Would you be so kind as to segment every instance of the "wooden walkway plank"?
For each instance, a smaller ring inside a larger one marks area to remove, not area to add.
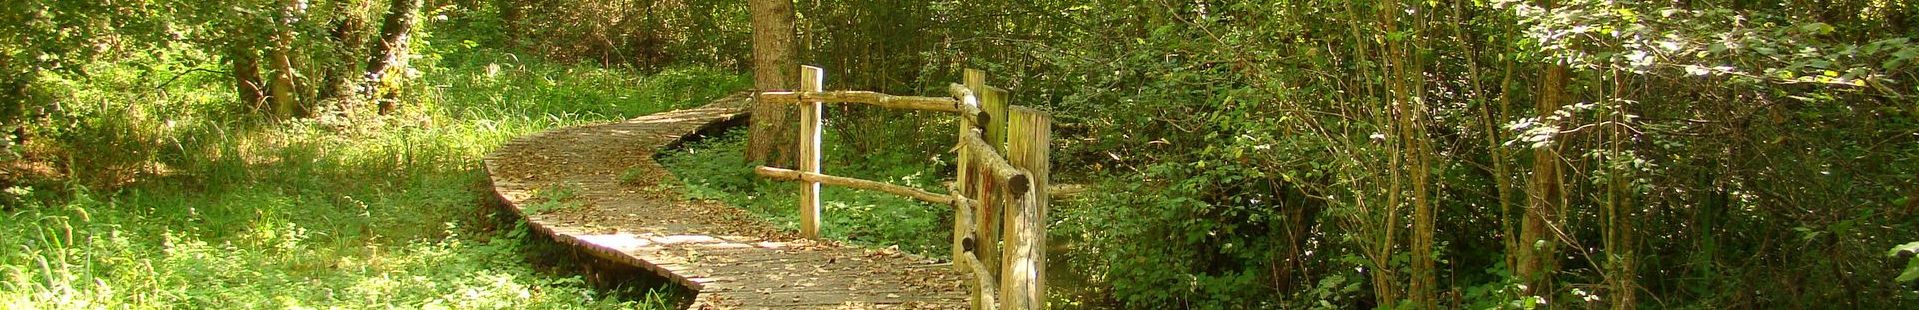
[[[597,257],[645,270],[697,291],[693,309],[953,309],[967,306],[960,276],[949,268],[935,268],[928,260],[888,250],[875,250],[809,241],[779,230],[734,207],[686,200],[664,185],[679,181],[654,160],[655,152],[744,116],[748,96],[735,95],[703,107],[660,113],[620,122],[559,128],[523,137],[507,143],[483,159],[496,198],[525,219],[530,228]],[[569,196],[556,202],[544,201],[555,196]],[[554,195],[556,191],[572,191],[571,195]]]

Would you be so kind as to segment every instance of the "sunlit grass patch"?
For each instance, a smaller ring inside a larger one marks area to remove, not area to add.
[[[714,200],[740,207],[785,230],[798,230],[797,206],[799,187],[796,183],[768,180],[753,174],[753,165],[744,159],[745,129],[740,129],[689,144],[663,157],[661,162],[681,178],[681,192],[691,199]],[[829,238],[851,241],[857,244],[878,247],[898,246],[903,250],[924,255],[939,256],[951,247],[952,212],[949,206],[934,205],[891,194],[827,186],[822,191],[822,234]],[[899,156],[884,155],[851,162],[829,163],[826,168],[828,174],[874,180],[928,189],[935,187],[940,180],[930,162]],[[828,148],[828,157],[855,158],[851,155]]]
[[[489,74],[480,62],[428,68],[400,115],[366,117],[347,127],[313,121],[264,122],[233,108],[228,81],[214,76],[180,78],[158,91],[131,65],[104,65],[91,80],[56,81],[65,101],[78,107],[54,118],[66,124],[35,145],[70,180],[16,185],[0,196],[9,204],[0,214],[0,309],[159,308],[425,308],[482,309],[667,308],[669,298],[659,294],[634,294],[599,290],[579,276],[551,272],[528,262],[529,247],[539,242],[523,228],[499,224],[485,206],[479,158],[512,138],[553,127],[616,120],[700,104],[741,88],[744,80],[732,72],[683,67],[648,76],[624,71],[528,61]],[[463,59],[481,59],[498,53],[474,50]]]

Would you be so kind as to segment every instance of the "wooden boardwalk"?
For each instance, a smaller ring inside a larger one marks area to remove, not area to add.
[[[561,128],[519,138],[506,144],[483,160],[496,195],[512,210],[525,218],[529,227],[600,258],[646,270],[698,292],[691,309],[897,309],[963,309],[967,303],[960,276],[947,265],[890,250],[876,250],[807,241],[777,230],[734,207],[682,199],[669,185],[680,182],[654,160],[654,152],[666,149],[697,133],[743,117],[747,96],[732,96],[702,107],[661,113],[620,122]]]

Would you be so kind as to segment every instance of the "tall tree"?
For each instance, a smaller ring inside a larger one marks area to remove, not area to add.
[[[1424,9],[1404,10],[1400,7],[1420,7],[1424,1],[1410,1],[1393,7],[1393,12],[1415,12],[1405,17],[1409,24],[1401,31],[1414,34],[1388,48],[1388,57],[1392,58],[1395,76],[1390,78],[1395,86],[1392,100],[1395,104],[1394,112],[1398,117],[1398,135],[1404,139],[1404,160],[1412,191],[1413,222],[1410,249],[1412,261],[1407,296],[1417,309],[1438,309],[1434,253],[1435,211],[1432,207],[1432,162],[1434,153],[1431,140],[1427,130],[1425,82],[1425,66],[1421,60],[1421,44],[1432,37],[1427,31],[1429,19],[1436,10]]]
[[[1635,309],[1637,300],[1637,274],[1635,266],[1637,258],[1634,202],[1634,194],[1630,183],[1632,177],[1631,158],[1628,154],[1630,135],[1624,124],[1629,123],[1625,103],[1630,102],[1625,92],[1628,87],[1619,70],[1614,69],[1608,73],[1613,82],[1612,109],[1609,114],[1611,124],[1606,134],[1607,159],[1604,163],[1604,174],[1607,180],[1604,216],[1605,233],[1603,240],[1606,256],[1606,278],[1612,297],[1612,309],[1619,310]]]
[[[1565,143],[1554,137],[1547,137],[1543,144],[1534,146],[1531,179],[1528,185],[1526,213],[1520,228],[1520,260],[1514,275],[1527,285],[1526,293],[1535,296],[1552,295],[1552,275],[1557,268],[1558,230],[1559,220],[1563,215],[1563,207],[1565,196],[1560,168],[1562,164],[1559,149]],[[1535,104],[1535,111],[1541,126],[1558,126],[1556,113],[1567,99],[1568,67],[1556,59],[1547,64],[1541,77]],[[1543,0],[1541,6],[1549,10],[1554,8],[1554,0]]]
[[[411,32],[417,22],[418,12],[423,4],[421,0],[392,0],[387,14],[384,19],[379,41],[375,43],[375,47],[366,72],[368,86],[365,91],[373,92],[366,97],[373,98],[391,93],[381,90],[381,86],[394,83],[385,77],[390,68],[405,68]],[[379,98],[379,113],[383,115],[392,113],[397,104],[390,98]]]
[[[227,60],[230,66],[235,89],[242,104],[254,112],[259,113],[268,111],[268,94],[260,70],[260,57],[256,40],[246,40],[236,39],[232,42],[229,42]]]
[[[790,89],[797,80],[797,52],[794,48],[794,18],[793,3],[789,0],[749,0],[753,37],[753,54],[754,88],[759,91],[766,91]],[[794,160],[794,134],[788,118],[797,110],[790,106],[755,102],[752,112],[747,157],[749,161],[782,167],[791,167]]]
[[[281,7],[276,10],[278,16],[274,21],[274,32],[270,37],[271,48],[268,49],[267,56],[268,65],[272,67],[273,73],[268,85],[271,96],[273,118],[290,118],[306,112],[300,101],[302,93],[300,79],[299,67],[295,62],[296,47],[294,37],[298,34],[294,29],[295,25],[304,14],[304,4],[297,0],[281,1]]]

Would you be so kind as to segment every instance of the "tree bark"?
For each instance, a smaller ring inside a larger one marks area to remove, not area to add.
[[[369,61],[366,73],[368,86],[364,89],[369,92],[365,98],[375,98],[379,101],[379,114],[384,115],[392,113],[397,107],[390,96],[391,92],[381,90],[382,86],[393,83],[384,77],[388,70],[405,68],[411,32],[417,22],[418,11],[422,5],[422,0],[392,0],[384,20],[379,41],[375,43],[375,48]],[[385,95],[389,98],[377,98]]]
[[[1635,200],[1637,195],[1630,185],[1634,175],[1632,169],[1621,162],[1624,158],[1610,158],[1605,164],[1609,171],[1605,248],[1608,255],[1606,261],[1609,275],[1604,277],[1610,281],[1611,308],[1615,310],[1629,310],[1637,308],[1637,249],[1635,225],[1636,219]],[[1613,122],[1623,124],[1610,126],[1608,140],[1612,156],[1623,156],[1630,147],[1631,134],[1625,129],[1627,110],[1626,102],[1630,102],[1625,91],[1629,88],[1619,71],[1615,69],[1610,73],[1614,83],[1612,96],[1616,105],[1612,114]]]
[[[788,90],[797,80],[797,70],[796,51],[794,47],[794,18],[793,3],[789,0],[749,0],[749,6],[753,31],[753,61],[755,89],[759,91]],[[794,131],[790,120],[796,109],[790,105],[756,102],[752,109],[748,148],[746,156],[749,161],[768,166],[790,168],[794,166],[795,142]]]
[[[1431,10],[1402,10],[1404,6],[1417,6],[1422,4],[1416,2],[1411,4],[1401,3],[1382,7],[1382,19],[1390,31],[1408,31],[1420,34],[1400,42],[1388,44],[1385,50],[1392,68],[1391,82],[1393,109],[1398,119],[1397,129],[1402,141],[1405,170],[1412,192],[1413,223],[1409,248],[1411,256],[1411,273],[1406,296],[1416,309],[1437,309],[1437,290],[1435,264],[1433,257],[1435,222],[1431,199],[1431,144],[1426,128],[1423,75],[1424,67],[1419,58],[1420,38],[1430,38],[1424,33]],[[1407,27],[1396,27],[1395,18],[1406,18]],[[1398,12],[1419,12],[1409,16],[1401,16]]]
[[[1550,286],[1553,282],[1552,275],[1556,269],[1556,255],[1558,244],[1555,231],[1562,211],[1564,196],[1558,148],[1565,143],[1554,138],[1548,144],[1533,149],[1533,169],[1528,191],[1528,202],[1520,234],[1521,260],[1514,273],[1527,287],[1527,295],[1551,295],[1553,290]],[[1558,110],[1565,100],[1565,90],[1568,79],[1566,66],[1557,63],[1549,64],[1543,75],[1536,106],[1538,117],[1544,122]],[[1540,126],[1552,126],[1557,124],[1543,124]]]
[[[272,114],[274,118],[284,119],[296,116],[299,112],[299,102],[295,70],[287,47],[281,46],[273,48],[269,53],[270,61],[274,69],[269,87]]]
[[[1556,255],[1558,247],[1556,229],[1563,211],[1564,198],[1559,147],[1566,143],[1558,137],[1550,137],[1547,144],[1533,148],[1533,167],[1527,187],[1527,203],[1520,231],[1520,250],[1519,265],[1514,267],[1515,277],[1527,286],[1522,294],[1528,296],[1550,296],[1555,294],[1553,276],[1557,267]],[[1535,103],[1535,112],[1541,123],[1537,126],[1559,126],[1552,117],[1566,100],[1567,68],[1564,64],[1555,61],[1546,65],[1541,77]],[[1555,7],[1555,0],[1542,0],[1540,5],[1550,11]]]
[[[272,47],[268,49],[267,61],[274,71],[268,85],[271,96],[273,118],[282,119],[293,117],[302,112],[300,105],[299,72],[292,55],[294,51],[293,29],[299,10],[297,1],[283,1],[283,6],[279,12],[279,17],[276,21],[274,32],[270,39]]]
[[[1519,226],[1514,223],[1523,222],[1523,209],[1517,217],[1514,211],[1520,207],[1514,205],[1512,197],[1515,187],[1512,181],[1513,169],[1510,161],[1513,157],[1508,149],[1500,145],[1502,131],[1499,124],[1510,114],[1511,102],[1518,91],[1513,82],[1515,74],[1516,61],[1510,58],[1501,57],[1502,67],[1499,89],[1501,93],[1496,100],[1496,108],[1492,106],[1484,107],[1482,112],[1485,117],[1485,130],[1487,137],[1487,146],[1492,163],[1494,184],[1496,190],[1500,214],[1501,241],[1506,254],[1503,260],[1509,268],[1516,268],[1524,251],[1520,241]],[[1507,23],[1503,33],[1510,35],[1514,31],[1511,23]],[[1510,47],[1505,53],[1513,53]]]
[[[237,40],[230,44],[228,53],[235,90],[241,103],[254,112],[259,113],[268,111],[268,94],[260,70],[260,57],[254,42],[250,40]]]

